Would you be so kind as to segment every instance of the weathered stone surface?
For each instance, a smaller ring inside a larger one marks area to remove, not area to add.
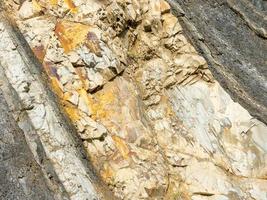
[[[242,106],[249,110],[252,116],[257,118],[267,124],[267,87],[266,54],[267,50],[266,35],[267,29],[266,12],[257,10],[249,1],[243,0],[225,0],[221,1],[205,0],[201,1],[195,0],[191,0],[186,2],[182,0],[168,0],[179,14],[181,20],[187,30],[187,35],[194,43],[195,47],[199,49],[202,54],[209,63],[211,69],[215,77],[230,94],[234,100],[240,102]]]
[[[129,200],[150,199],[192,199],[196,200],[205,199],[219,200],[242,199],[267,199],[266,175],[267,171],[267,150],[265,138],[267,131],[266,125],[255,119],[241,106],[233,101],[214,78],[208,68],[206,60],[199,55],[184,35],[184,31],[178,20],[171,12],[168,4],[163,0],[147,1],[132,0],[102,1],[87,0],[81,1],[76,0],[72,2],[54,1],[50,4],[42,4],[46,9],[43,15],[36,18],[24,19],[17,16],[17,23],[31,47],[40,46],[33,38],[40,37],[47,39],[40,42],[46,51],[34,51],[38,58],[40,57],[55,92],[58,96],[65,111],[75,126],[93,165],[102,178],[118,198]],[[48,127],[38,122],[48,112],[44,105],[37,105],[29,114],[37,128],[46,131]],[[29,24],[31,20],[49,22],[47,29]],[[26,84],[22,84],[17,90],[23,92]],[[30,106],[32,102],[23,96],[26,104]],[[56,140],[61,141],[61,137],[57,135]],[[10,74],[16,75],[16,71]]]
[[[34,61],[30,59],[30,55],[26,54],[26,50],[22,46],[21,42],[14,34],[11,28],[6,21],[1,21],[0,26],[0,36],[2,40],[0,47],[1,71],[12,86],[21,102],[22,106],[22,111],[24,111],[29,120],[28,124],[40,140],[47,156],[50,161],[55,172],[67,193],[70,197],[70,199],[84,199],[88,198],[97,199],[99,194],[96,194],[95,189],[88,175],[88,170],[85,166],[81,158],[81,152],[77,151],[73,138],[68,131],[67,127],[62,125],[58,108],[54,107],[54,103],[52,99],[49,95],[49,92],[37,72],[37,68],[34,68]],[[22,126],[24,133],[28,133],[28,127]],[[24,124],[22,120],[20,124]]]
[[[26,19],[31,18],[36,16],[41,12],[42,8],[37,2],[36,0],[30,1],[26,0],[28,1],[24,1],[21,6],[19,11],[19,15],[22,19]]]
[[[0,160],[1,164],[0,171],[0,199],[11,200],[20,199],[18,200],[39,199],[50,200],[55,199],[53,194],[48,187],[42,171],[40,167],[34,159],[33,155],[28,146],[22,131],[18,126],[10,112],[7,104],[1,90],[0,91],[0,142]]]

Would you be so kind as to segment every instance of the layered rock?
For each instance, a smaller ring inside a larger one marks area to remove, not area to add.
[[[169,4],[162,0],[120,0],[114,1],[76,0],[60,1],[26,0],[16,9],[16,5],[11,4],[15,10],[18,26],[47,73],[54,91],[58,96],[65,111],[74,125],[95,168],[117,197],[123,199],[211,199],[215,200],[240,199],[267,199],[267,149],[265,135],[267,131],[266,125],[250,116],[248,112],[230,97],[212,76],[204,58],[200,56],[186,38],[178,20],[171,12]]]

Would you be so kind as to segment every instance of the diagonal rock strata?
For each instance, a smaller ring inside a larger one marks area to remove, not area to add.
[[[148,1],[92,1],[24,1],[21,6],[11,5],[19,28],[46,72],[53,89],[70,120],[74,124],[95,169],[117,198],[126,199],[265,199],[267,193],[266,170],[266,125],[253,117],[229,96],[214,78],[208,68],[206,60],[198,54],[185,36],[185,32],[177,18],[171,13],[169,4],[162,0]],[[91,194],[78,189],[73,198],[85,199]],[[83,188],[94,188],[85,177]],[[72,193],[72,189],[65,185],[67,192]],[[78,152],[72,149],[68,153]],[[41,126],[37,121],[34,126]],[[25,8],[24,4],[32,5]],[[11,69],[10,77],[14,74]],[[58,170],[59,178],[62,173]]]
[[[16,92],[22,104],[22,110],[25,110],[30,124],[29,126],[33,126],[32,129],[37,135],[44,148],[45,153],[50,161],[55,172],[67,193],[70,199],[97,199],[101,195],[96,193],[95,189],[92,183],[94,181],[83,161],[81,153],[76,149],[77,147],[68,127],[69,126],[64,125],[63,118],[61,118],[59,112],[56,108],[55,103],[47,90],[47,86],[44,85],[40,75],[34,65],[35,64],[25,52],[20,42],[6,21],[1,21],[1,38],[3,42],[1,44],[1,67],[4,74]],[[25,123],[22,118],[18,123],[25,132],[29,131],[26,122]]]

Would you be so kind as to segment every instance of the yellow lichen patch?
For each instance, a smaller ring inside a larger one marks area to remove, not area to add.
[[[105,110],[101,104],[94,104],[97,105],[93,108],[95,108],[93,114],[94,112],[93,119],[103,119],[107,118],[108,115],[107,114],[108,111]]]
[[[112,178],[112,176],[113,178],[115,174],[113,170],[109,164],[107,163],[105,163],[102,172],[101,170],[101,175],[103,179],[107,181],[108,180]]]
[[[123,139],[117,136],[113,135],[112,138],[115,143],[116,146],[120,153],[123,157],[124,159],[128,159],[129,158],[129,154],[130,152],[128,146]]]
[[[54,6],[58,5],[58,0],[50,0],[50,4]]]
[[[113,103],[115,98],[114,93],[114,91],[110,90],[111,91],[106,91],[102,93],[98,93],[96,96],[98,100],[99,101],[104,104],[109,104]]]
[[[76,13],[77,12],[77,8],[73,2],[72,0],[65,0],[63,1],[67,4],[68,8],[72,11],[70,12]]]
[[[92,108],[92,112],[93,116],[91,116],[95,119],[105,119],[109,118],[112,113],[112,109],[108,107],[110,104],[114,103],[115,98],[114,91],[110,90],[105,90],[105,92],[97,93],[94,97],[94,102]]]
[[[72,93],[70,92],[65,92],[63,98],[64,101],[67,101],[72,95]]]
[[[61,84],[57,79],[56,77],[50,77],[51,81],[51,85],[53,90],[59,97],[60,98],[64,97],[63,96],[63,91],[61,86],[60,86]]]
[[[36,11],[40,12],[42,9],[41,5],[35,0],[32,0],[32,3],[33,7]]]
[[[67,53],[73,50],[83,43],[85,42],[87,35],[91,27],[83,24],[69,21],[63,20],[58,22],[57,22],[55,30],[55,32],[58,37],[60,42],[66,53]]]
[[[80,96],[86,104],[90,110],[92,104],[90,100],[86,90],[84,89],[79,89],[78,92]]]
[[[74,122],[78,121],[79,120],[80,120],[79,110],[78,112],[77,108],[70,106],[66,106],[64,107],[65,111],[70,119]]]

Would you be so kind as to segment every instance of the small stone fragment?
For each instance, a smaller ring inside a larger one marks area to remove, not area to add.
[[[78,108],[89,116],[93,113],[91,111],[90,108],[90,103],[88,98],[87,93],[84,89],[82,89],[78,91],[79,95],[79,101]]]
[[[160,0],[160,9],[162,14],[170,12],[170,5],[164,0]]]
[[[75,91],[71,92],[68,92],[64,94],[66,100],[77,106],[79,101],[79,94]]]
[[[166,37],[170,37],[176,34],[181,31],[182,31],[182,27],[181,26],[178,22],[178,20],[174,15],[170,14],[167,14],[163,15],[163,26],[162,26],[165,38]]]
[[[19,12],[19,16],[23,19],[28,19],[32,17],[37,16],[40,12],[42,8],[40,6],[36,1],[37,0],[31,0],[33,1],[26,0],[26,2],[25,0],[20,8]]]
[[[94,32],[90,32],[90,30],[87,34],[86,39],[85,45],[86,43],[86,45],[90,50],[92,52],[96,55],[100,57],[102,56],[101,52],[101,48],[99,44],[99,40]]]

